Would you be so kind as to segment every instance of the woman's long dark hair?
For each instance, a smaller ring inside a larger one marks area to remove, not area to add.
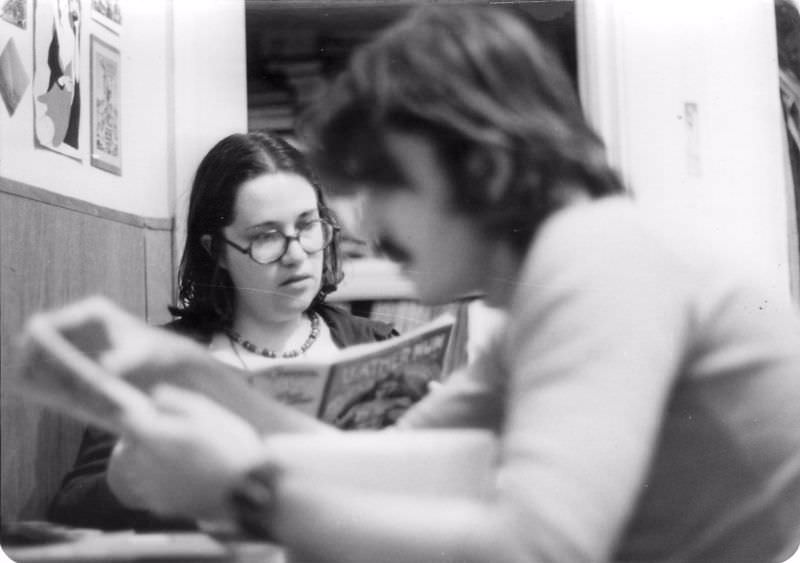
[[[197,325],[199,329],[214,330],[228,325],[232,322],[235,305],[235,287],[227,270],[219,266],[218,257],[224,243],[221,238],[223,228],[234,221],[234,207],[240,186],[247,181],[266,174],[291,173],[302,177],[310,183],[316,192],[320,217],[336,223],[335,218],[326,203],[323,191],[302,154],[283,139],[259,131],[246,134],[233,134],[219,141],[206,155],[199,166],[193,182],[188,209],[186,240],[180,266],[178,305],[169,309],[173,315]],[[342,278],[338,234],[324,252],[322,281],[320,290],[312,302],[312,307],[322,303],[327,295],[335,290]],[[203,235],[210,235],[211,243],[208,251],[202,244]]]

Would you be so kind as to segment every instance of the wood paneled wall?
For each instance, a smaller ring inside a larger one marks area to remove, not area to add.
[[[73,463],[82,427],[74,422],[4,393],[2,387],[11,366],[14,339],[28,316],[39,310],[54,308],[87,295],[104,294],[140,317],[156,324],[168,320],[166,305],[171,302],[173,292],[172,221],[168,219],[149,219],[95,206],[0,177],[0,428],[2,520],[41,519],[64,474]]]

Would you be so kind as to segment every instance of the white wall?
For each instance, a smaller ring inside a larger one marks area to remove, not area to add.
[[[781,139],[781,120],[773,0],[647,0],[584,0],[578,4],[581,35],[582,92],[589,114],[609,145],[611,160],[621,168],[630,187],[644,205],[701,227],[720,249],[735,255],[738,261],[769,276],[779,290],[789,292],[787,213]]]
[[[167,180],[167,163],[170,152],[167,141],[167,59],[165,55],[168,37],[167,20],[168,3],[153,0],[123,4],[123,24],[119,37],[90,19],[90,1],[82,0],[81,75],[81,129],[79,143],[85,158],[79,162],[48,150],[34,147],[32,90],[29,86],[14,115],[0,110],[0,175],[21,182],[100,205],[148,217],[169,217],[170,213]],[[122,176],[117,176],[91,166],[88,156],[89,130],[89,40],[91,33],[121,50],[121,140]],[[0,22],[3,34],[10,33],[14,38],[27,73],[32,79],[33,69],[33,3],[28,3],[28,27],[24,30]]]
[[[30,85],[13,116],[0,106],[0,176],[107,207],[146,217],[162,218],[174,216],[177,196],[187,189],[200,156],[222,135],[246,129],[246,92],[243,0],[138,0],[121,3],[123,23],[119,37],[90,19],[90,0],[81,0],[84,25],[81,41],[82,94],[80,146],[87,156],[80,162],[48,150],[34,147],[32,94]],[[91,167],[86,148],[89,141],[89,36],[94,33],[108,43],[119,47],[121,52],[121,137],[122,177]],[[0,48],[13,36],[29,77],[33,72],[33,2],[28,2],[28,27],[24,30],[0,20]]]
[[[180,253],[185,233],[185,212],[194,172],[205,153],[222,137],[235,132],[247,132],[247,102],[244,0],[173,0],[173,20],[175,32],[173,42],[175,67],[174,78],[174,116],[175,154],[174,169],[176,232],[176,253]]]

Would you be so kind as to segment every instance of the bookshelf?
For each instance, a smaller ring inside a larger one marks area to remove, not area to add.
[[[415,3],[411,2],[384,2],[339,0],[335,2],[279,1],[246,1],[246,39],[248,90],[248,125],[251,130],[265,129],[291,136],[295,117],[319,91],[320,87],[343,67],[353,49],[400,16]]]
[[[447,5],[486,4],[485,0],[246,0],[245,9],[248,97],[248,127],[252,130],[265,129],[291,136],[295,117],[318,92],[322,85],[342,69],[353,50],[414,7],[427,4]],[[518,9],[528,15],[533,26],[555,45],[576,76],[574,0],[491,0],[487,3]]]

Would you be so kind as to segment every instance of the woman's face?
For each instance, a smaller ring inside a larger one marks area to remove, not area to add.
[[[293,239],[280,260],[267,264],[255,263],[250,256],[224,244],[220,262],[228,271],[237,290],[236,315],[255,316],[269,322],[281,321],[302,313],[310,304],[320,289],[322,277],[324,250],[308,253]],[[254,241],[273,230],[292,236],[306,223],[319,217],[317,196],[312,185],[301,176],[289,173],[270,173],[248,180],[240,186],[234,206],[234,221],[223,229],[224,237],[241,247],[248,248]]]
[[[450,191],[447,178],[439,164],[433,148],[425,138],[410,134],[393,132],[387,134],[387,145],[396,162],[403,172],[408,184],[391,191],[367,191],[363,215],[392,258],[402,263],[405,273],[415,283],[420,301],[433,304],[446,302],[483,289],[491,266],[494,243],[486,238],[476,227],[473,220],[449,209]]]

